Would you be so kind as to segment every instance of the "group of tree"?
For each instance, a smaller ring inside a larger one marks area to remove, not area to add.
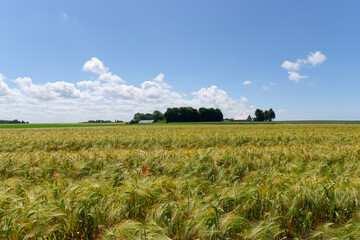
[[[165,120],[164,114],[157,110],[152,113],[153,114],[149,113],[136,113],[133,118],[130,122],[131,124],[140,122],[140,120],[154,120],[154,122],[158,122],[164,120]]]
[[[0,124],[27,124],[30,122],[20,121],[16,119],[14,120],[0,120]]]
[[[269,110],[265,110],[265,111],[258,109],[256,109],[255,114],[256,118],[255,116],[254,121],[272,121],[273,118],[274,120],[276,116],[274,111],[273,111],[271,107]]]
[[[216,108],[217,109],[211,108],[199,108],[199,110],[195,109],[191,107],[181,107],[179,108],[175,107],[173,108],[168,108],[166,112],[164,113],[165,119],[167,123],[172,122],[201,122],[222,121],[223,119],[223,115],[220,109]]]
[[[216,108],[217,109],[211,108],[201,108],[198,110],[191,107],[181,107],[179,108],[176,107],[172,108],[168,108],[164,114],[157,110],[152,113],[136,113],[133,118],[130,122],[132,124],[140,122],[142,120],[154,120],[154,122],[164,121],[164,119],[167,123],[172,122],[200,122],[223,121],[223,115],[220,109]]]
[[[84,123],[121,123],[124,121],[118,120],[113,121],[109,120],[90,120],[87,122]]]

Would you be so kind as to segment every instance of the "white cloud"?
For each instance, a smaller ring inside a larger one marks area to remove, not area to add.
[[[153,80],[160,82],[163,82],[164,78],[164,74],[162,73],[161,73],[157,75]]]
[[[9,86],[5,83],[5,75],[4,77],[1,73],[0,75],[0,96],[5,96],[9,94],[9,90],[11,90],[7,87]]]
[[[101,61],[97,58],[96,57],[92,57],[91,60],[86,61],[83,67],[83,71],[86,71],[91,72],[97,74],[99,74],[98,80],[110,82],[125,82],[117,75],[111,73],[108,68],[104,66],[103,62]]]
[[[284,61],[281,65],[281,67],[287,70],[289,75],[289,79],[298,83],[302,80],[301,79],[307,78],[307,76],[303,76],[298,73],[298,72],[301,68],[301,66],[309,66],[309,63],[311,66],[315,66],[322,63],[326,60],[326,56],[319,51],[314,52],[316,53],[311,52],[306,59],[298,59],[294,62],[288,61]]]
[[[115,75],[110,72],[108,72],[100,74],[98,79],[102,81],[115,82],[126,82],[122,80],[119,76]]]
[[[19,91],[16,89],[10,89],[8,85],[7,85],[5,81],[6,77],[2,74],[0,72],[0,96],[2,99],[0,100],[6,100],[3,98],[9,99],[19,97],[21,95]]]
[[[307,78],[307,76],[301,76],[299,73],[295,72],[289,72],[289,79],[296,82],[297,83],[299,83],[301,79]]]
[[[165,111],[169,107],[191,106],[196,108],[203,107],[210,107],[219,108],[223,111],[224,117],[232,117],[242,114],[253,114],[253,108],[247,108],[245,104],[247,98],[234,99],[228,96],[227,92],[215,86],[207,88],[202,88],[192,93],[192,97],[189,99],[182,94],[173,90],[169,84],[165,82],[165,76],[162,72],[156,76],[151,80],[145,81],[139,86],[134,86],[126,83],[118,76],[110,72],[98,58],[92,58],[84,63],[83,70],[96,74],[97,78],[94,80],[89,80],[72,83],[61,81],[42,84],[35,84],[31,78],[27,77],[20,77],[14,80],[18,87],[10,88],[5,82],[5,77],[0,74],[0,117],[6,119],[20,119],[32,122],[73,122],[86,121],[90,119],[121,119],[126,121],[131,119],[136,112],[151,112],[155,110]]]
[[[108,67],[107,69],[103,64],[104,63],[97,58],[96,57],[92,57],[91,60],[86,61],[84,65],[83,66],[83,71],[86,71],[91,72],[96,74],[100,74],[104,73],[108,71]]]
[[[218,87],[213,85],[209,88],[202,88],[198,91],[191,94],[196,97],[189,101],[185,101],[188,106],[192,106],[197,108],[202,107],[211,107],[220,108],[224,114],[224,117],[233,117],[242,113],[247,114],[254,113],[250,111],[252,110],[246,108],[244,103],[240,100],[233,99],[229,97],[227,93],[223,90],[218,88]]]
[[[220,89],[213,85],[209,88],[202,88],[198,91],[191,94],[195,96],[195,97],[194,101],[199,105],[219,107],[230,99],[226,92],[225,91]]]
[[[295,62],[286,61],[281,64],[281,67],[287,70],[288,71],[296,71],[300,69],[300,63],[301,63],[299,60]]]
[[[322,63],[326,60],[326,56],[321,53],[320,51],[316,51],[315,53],[312,53],[308,56],[307,61],[311,63],[314,67],[315,66]]]
[[[61,82],[47,83],[43,85],[37,85],[33,84],[31,78],[27,77],[22,78],[18,78],[14,81],[20,86],[21,90],[29,96],[33,98],[42,100],[61,99],[72,99],[81,97],[81,91],[75,88],[74,84],[65,82]]]
[[[252,83],[251,81],[247,80],[243,82],[244,85],[248,85]]]
[[[101,83],[100,81],[80,81],[82,82],[77,82],[76,85],[80,87],[84,88],[90,91],[90,92],[94,92],[96,90],[100,87]]]

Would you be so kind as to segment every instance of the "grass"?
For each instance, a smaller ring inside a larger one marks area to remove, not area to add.
[[[192,125],[171,125],[82,128],[8,129],[0,130],[0,239],[296,239],[359,239],[360,235],[360,187],[360,125],[307,124],[301,125],[284,124]]]

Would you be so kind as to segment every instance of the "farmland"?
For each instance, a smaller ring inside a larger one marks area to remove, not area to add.
[[[360,239],[360,124],[241,124],[185,125],[112,126],[91,128],[0,129],[0,239],[295,239]]]
[[[120,126],[125,124],[123,123],[36,123],[34,124],[0,124],[0,129],[21,128],[64,128],[83,127],[95,127],[114,126]]]

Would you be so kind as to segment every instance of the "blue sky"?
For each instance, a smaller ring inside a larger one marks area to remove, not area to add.
[[[326,119],[333,120],[360,120],[359,72],[360,60],[360,17],[358,13],[360,1],[279,1],[164,1],[34,1],[0,0],[0,119],[18,119],[33,122],[77,122],[92,119],[115,119],[130,120],[135,112],[151,112],[157,109],[163,111],[172,106],[218,107],[223,110],[225,117],[235,117],[244,114],[253,114],[256,108],[265,109],[273,108],[277,115],[276,120]],[[244,81],[252,82],[245,86]]]

